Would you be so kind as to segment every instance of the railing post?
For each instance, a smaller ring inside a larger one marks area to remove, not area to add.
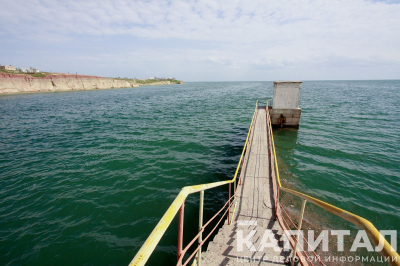
[[[230,202],[231,194],[231,183],[229,183],[229,195],[228,202],[229,200],[228,207],[228,225],[230,225],[230,204],[231,200]]]
[[[277,184],[276,188],[277,186],[277,193],[275,207],[275,219],[278,219],[278,208],[280,208],[279,203],[279,187]]]
[[[234,183],[234,188],[233,192],[234,196],[233,202],[235,202],[236,196],[236,181],[237,183],[236,179],[233,183]]]
[[[202,191],[200,191],[200,198],[199,215],[199,231],[202,230],[203,224],[203,215],[204,197],[204,190]],[[201,266],[201,245],[198,251],[197,258],[197,265],[200,266]],[[202,233],[200,233],[198,240],[199,245],[201,244],[202,240]]]
[[[182,254],[183,246],[183,232],[184,214],[184,203],[182,203],[182,204],[179,211],[179,215],[178,234],[178,251],[177,253],[178,265],[182,265],[182,260],[180,260]]]
[[[247,146],[246,149],[246,153],[245,151],[244,156],[241,162],[240,173],[239,178],[238,185],[241,185],[241,178],[243,167],[243,163],[245,159],[247,150]]]
[[[299,240],[301,227],[302,225],[303,217],[305,209],[305,207],[307,200],[303,199],[302,200],[302,206],[301,211],[300,220],[298,228],[298,232],[297,241],[295,242],[295,246],[293,252],[291,263],[291,266],[295,265],[294,264],[294,260],[296,255],[298,242]]]

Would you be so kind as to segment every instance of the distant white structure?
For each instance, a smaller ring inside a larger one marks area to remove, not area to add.
[[[35,73],[40,73],[40,70],[35,68],[30,67],[27,71],[26,73],[34,74]]]
[[[0,66],[0,69],[11,70],[16,70],[16,67],[11,65],[2,65],[4,66]]]
[[[302,82],[300,81],[274,81],[274,91],[273,104],[272,109],[269,109],[270,114],[271,118],[271,122],[273,126],[287,127],[293,127],[298,128],[300,120],[301,112],[301,108],[299,108],[299,104],[300,90]]]
[[[154,80],[154,77],[150,77],[150,80]]]

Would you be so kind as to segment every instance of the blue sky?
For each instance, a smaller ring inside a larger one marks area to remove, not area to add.
[[[0,0],[0,64],[10,64],[23,68],[34,67],[47,71],[118,77],[148,78],[153,76],[162,77],[174,77],[187,81],[317,80],[336,79],[400,79],[400,1],[331,0],[327,1],[298,0],[294,1],[281,0],[213,1],[171,1],[77,0],[52,1],[48,0]]]

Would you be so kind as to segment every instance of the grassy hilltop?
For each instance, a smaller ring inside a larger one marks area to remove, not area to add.
[[[50,74],[51,74],[50,72],[46,72],[32,73],[28,73],[22,72],[18,70],[10,70],[0,69],[0,73],[1,72],[8,74],[23,74],[28,75],[34,77],[45,77]]]
[[[169,78],[167,79],[163,78],[145,79],[138,79],[120,78],[116,78],[114,79],[124,80],[129,82],[133,82],[142,85],[148,85],[154,83],[156,83],[164,81],[169,81],[173,84],[174,83],[179,84],[183,82],[179,80],[177,80],[174,78]]]

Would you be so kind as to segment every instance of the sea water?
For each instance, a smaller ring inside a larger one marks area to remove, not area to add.
[[[8,95],[0,96],[0,265],[128,265],[183,186],[231,179],[236,168],[253,114],[257,98],[273,96],[273,82],[205,82],[163,86],[154,86],[124,89]],[[372,222],[380,230],[396,230],[400,228],[400,81],[304,81],[300,93],[301,121],[299,130],[274,130],[275,139],[282,179],[298,190],[364,217]],[[168,265],[176,263],[177,223],[175,218],[150,259],[147,265]],[[188,196],[185,206],[184,243],[188,243],[197,232],[199,194]],[[227,186],[205,192],[205,219],[210,218],[228,200]]]

